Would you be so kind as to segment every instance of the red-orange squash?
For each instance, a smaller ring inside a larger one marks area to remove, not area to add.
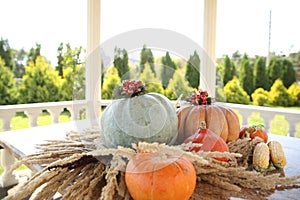
[[[196,131],[194,135],[192,135],[185,140],[184,143],[195,143],[202,144],[202,146],[196,147],[194,146],[189,149],[189,151],[193,151],[197,152],[201,150],[202,150],[206,152],[212,151],[210,152],[229,152],[229,148],[226,142],[219,136],[214,133],[210,130],[206,128],[206,124],[203,120],[200,124],[200,128]],[[229,158],[223,157],[214,158],[217,160],[227,162]]]
[[[177,143],[180,144],[187,138],[195,133],[198,128],[201,121],[205,121],[208,129],[209,129],[219,136],[226,142],[234,141],[239,138],[240,127],[240,123],[237,114],[231,109],[222,105],[223,104],[213,103],[209,104],[206,100],[206,105],[201,105],[202,100],[199,104],[195,105],[195,103],[181,107],[177,109],[178,125],[178,132]]]
[[[188,160],[184,158],[177,156],[170,155],[160,152],[155,153],[138,153],[131,158],[127,165],[125,175],[125,182],[131,196],[134,200],[149,200],[147,199],[156,200],[188,200],[192,194],[195,188],[196,184],[196,173],[193,164]]]

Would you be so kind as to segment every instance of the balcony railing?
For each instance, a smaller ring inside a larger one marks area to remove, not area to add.
[[[76,120],[80,119],[80,112],[86,108],[87,103],[84,99],[80,101],[72,101],[54,102],[42,103],[24,104],[12,105],[0,106],[0,118],[2,121],[2,130],[7,131],[11,130],[11,119],[15,116],[17,112],[24,112],[28,116],[29,120],[29,127],[34,127],[38,125],[37,117],[45,110],[51,114],[52,118],[52,124],[59,123],[59,116],[62,111],[66,109],[70,112],[71,116],[71,120]],[[272,108],[268,107],[247,105],[227,103],[223,103],[219,102],[219,103],[232,109],[238,113],[241,117],[241,124],[249,124],[249,119],[253,113],[259,113],[264,123],[266,131],[271,129],[271,122],[276,115],[283,115],[288,123],[289,127],[288,136],[295,137],[297,132],[297,125],[300,124],[300,110],[296,110],[280,108]],[[112,101],[110,100],[101,100],[101,106],[105,107]]]

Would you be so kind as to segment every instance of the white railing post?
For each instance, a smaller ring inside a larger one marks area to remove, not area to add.
[[[287,114],[286,113],[285,118],[288,122],[289,124],[289,132],[288,130],[289,136],[294,137],[296,137],[296,127],[299,122],[300,119],[292,115]]]
[[[275,113],[267,112],[260,112],[260,116],[261,116],[264,122],[264,129],[269,132],[270,132],[272,118],[273,120],[275,116]]]
[[[43,111],[39,108],[31,108],[33,109],[26,110],[24,113],[28,116],[29,120],[29,126],[32,127],[38,126],[38,117],[42,112]]]
[[[59,123],[59,118],[60,114],[63,110],[65,108],[61,107],[53,107],[55,108],[50,108],[46,110],[51,114],[52,118],[52,123],[54,124]]]
[[[250,111],[238,110],[238,113],[241,114],[242,118],[242,125],[248,125],[249,121],[248,121],[251,114],[251,112]]]

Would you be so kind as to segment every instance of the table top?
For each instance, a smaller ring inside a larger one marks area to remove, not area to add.
[[[79,132],[87,128],[92,127],[88,121],[82,120],[80,121],[76,121],[63,123],[17,130],[8,131],[0,133],[0,146],[10,151],[15,157],[19,159],[24,156],[32,154],[37,152],[34,145],[43,143],[46,140],[51,140],[64,139],[66,132],[73,130],[79,131]],[[287,158],[287,164],[284,169],[285,176],[291,176],[300,174],[300,139],[291,137],[269,134],[269,141],[275,140],[280,142],[282,145]],[[268,195],[268,199],[299,199],[300,193],[300,186],[296,187],[297,188],[286,190],[277,190]],[[209,196],[205,196],[205,192],[206,191],[216,190],[218,189],[207,184],[201,185],[202,197],[197,197],[197,199],[204,199]],[[221,190],[217,193],[221,195],[214,198],[229,199],[235,199],[231,196],[235,196],[239,197],[240,195],[232,193],[227,193],[223,190]],[[263,196],[263,200],[267,198],[264,196],[259,194],[255,194],[256,199],[260,199],[259,197]],[[257,193],[257,191],[246,190],[248,192]],[[208,189],[204,191],[205,188]]]

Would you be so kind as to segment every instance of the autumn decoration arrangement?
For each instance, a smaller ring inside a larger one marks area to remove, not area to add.
[[[82,133],[71,131],[67,133],[65,140],[55,141],[49,141],[36,147],[40,150],[37,154],[28,156],[18,162],[11,170],[22,164],[38,165],[44,166],[43,170],[38,172],[27,182],[22,185],[17,185],[18,189],[13,193],[7,196],[5,200],[21,199],[31,195],[33,199],[51,199],[57,191],[62,195],[62,199],[101,199],[110,200],[127,199],[142,200],[146,199],[157,200],[176,200],[205,199],[205,193],[212,197],[218,194],[222,194],[224,198],[236,197],[247,198],[258,190],[261,196],[266,197],[272,193],[278,185],[287,186],[298,184],[300,176],[286,177],[281,173],[287,162],[282,145],[277,141],[268,141],[268,135],[262,125],[241,127],[238,117],[233,110],[213,101],[204,90],[194,91],[191,97],[187,98],[187,104],[175,110],[171,101],[161,94],[149,93],[140,81],[129,80],[123,82],[123,86],[116,89],[114,94],[117,98],[103,111],[100,123],[100,129],[87,129]]]

